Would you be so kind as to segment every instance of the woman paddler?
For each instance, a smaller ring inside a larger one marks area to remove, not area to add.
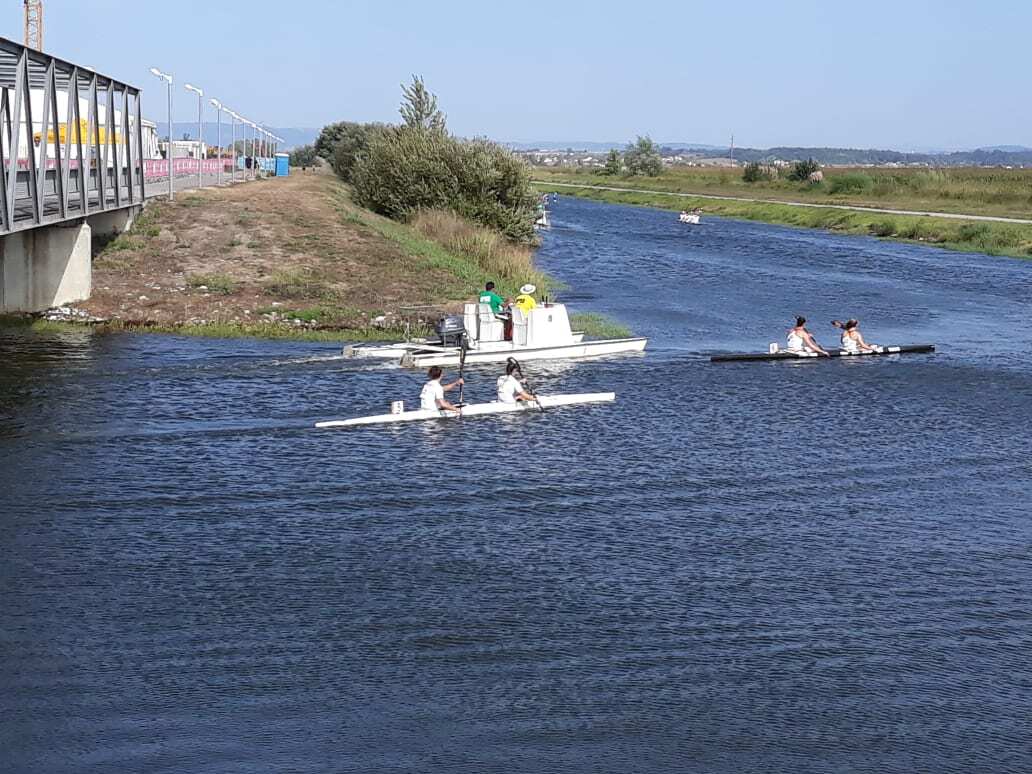
[[[877,345],[866,343],[858,327],[858,319],[851,318],[844,323],[834,319],[831,324],[843,331],[840,338],[842,350],[851,354],[857,354],[861,352],[871,352],[879,350]]]
[[[806,321],[806,317],[797,317],[795,326],[788,331],[787,340],[787,349],[792,352],[814,352],[820,355],[828,356],[828,354],[816,341],[810,333],[805,327]]]

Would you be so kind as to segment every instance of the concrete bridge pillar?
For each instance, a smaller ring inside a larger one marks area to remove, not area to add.
[[[17,232],[0,237],[0,313],[39,312],[53,307],[88,299],[92,288],[91,244],[93,235],[111,237],[127,232],[143,207],[135,206],[95,214],[82,219]]]
[[[83,220],[79,220],[12,233],[0,238],[0,313],[35,312],[88,298],[91,292],[91,226]]]
[[[142,210],[142,206],[137,206],[102,212],[88,217],[88,222],[95,237],[116,236],[129,231],[138,213]]]

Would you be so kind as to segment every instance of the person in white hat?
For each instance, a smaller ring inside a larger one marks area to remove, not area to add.
[[[521,287],[519,293],[514,302],[515,306],[519,307],[526,315],[538,305],[532,295],[536,290],[536,286],[529,283]]]

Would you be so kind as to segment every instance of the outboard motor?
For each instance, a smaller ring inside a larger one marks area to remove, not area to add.
[[[465,328],[462,317],[457,315],[450,315],[441,318],[436,324],[435,329],[441,341],[442,346],[461,346],[462,341],[466,334]]]

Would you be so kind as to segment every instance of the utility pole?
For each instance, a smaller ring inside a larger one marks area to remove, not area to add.
[[[732,132],[730,142],[730,148],[729,155],[730,165],[733,169],[734,165],[734,136]]]
[[[44,44],[44,29],[43,6],[42,0],[24,0],[24,45],[29,48],[42,51]]]

